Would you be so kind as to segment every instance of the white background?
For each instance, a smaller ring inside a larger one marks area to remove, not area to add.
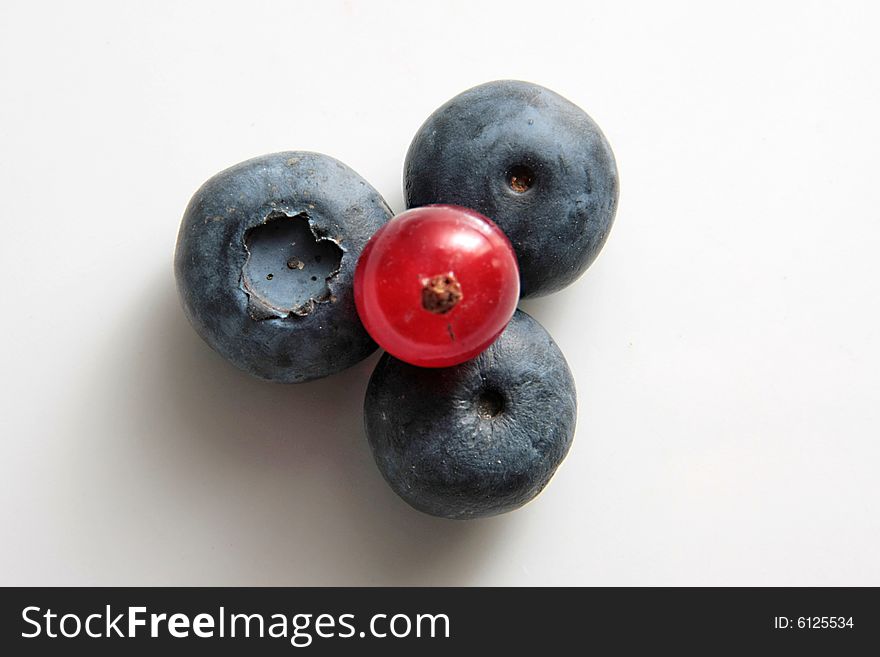
[[[876,3],[362,2],[49,3],[4,1],[0,8],[0,206],[2,217],[0,552],[1,584],[285,584],[880,585],[880,184],[880,56]],[[221,360],[192,332],[178,305],[170,267],[178,223],[191,193],[213,173],[251,156],[286,149],[318,150],[343,160],[373,183],[400,212],[402,160],[411,137],[431,111],[457,93],[483,81],[512,77],[542,83],[581,105],[603,128],[618,158],[622,189],[616,224],[599,260],[582,279],[559,295],[524,304],[555,336],[575,372],[580,400],[578,432],[571,453],[546,491],[523,510],[485,521],[453,522],[420,515],[401,502],[381,480],[363,436],[361,403],[375,356],[345,374],[292,388],[252,380]]]

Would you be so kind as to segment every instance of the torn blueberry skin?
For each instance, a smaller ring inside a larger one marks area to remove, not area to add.
[[[240,163],[210,178],[195,194],[187,207],[180,228],[175,256],[177,286],[185,313],[200,336],[214,349],[239,368],[261,378],[284,383],[304,382],[339,372],[368,356],[377,347],[358,320],[353,297],[353,277],[358,256],[372,234],[393,215],[378,192],[346,165],[324,154],[291,151],[262,156]]]
[[[519,261],[522,297],[541,296],[560,290],[578,279],[595,259],[605,243],[614,220],[618,199],[618,177],[613,151],[598,126],[583,110],[554,92],[532,83],[506,80],[486,83],[461,93],[434,112],[420,128],[409,147],[404,166],[404,189],[407,208],[439,203],[469,207],[492,219],[511,240]]]
[[[577,412],[575,383],[564,357],[546,330],[528,314],[518,310],[498,340],[477,358],[453,367],[436,369],[414,367],[385,354],[379,362],[369,383],[365,401],[365,430],[380,471],[395,492],[414,508],[432,515],[455,519],[467,519],[496,515],[516,509],[536,497],[547,484],[568,452],[574,435]]]

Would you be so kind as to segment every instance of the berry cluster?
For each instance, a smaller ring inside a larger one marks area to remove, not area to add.
[[[407,210],[396,217],[376,190],[342,162],[312,152],[282,152],[249,160],[215,175],[196,192],[183,215],[175,257],[175,272],[184,310],[195,329],[209,345],[238,367],[263,379],[294,384],[330,375],[361,361],[379,345],[386,350],[369,382],[365,403],[365,430],[379,468],[391,487],[413,507],[439,517],[472,518],[507,512],[533,499],[546,485],[570,448],[576,421],[576,387],[564,357],[543,326],[516,307],[519,298],[549,294],[575,281],[599,254],[613,222],[618,196],[617,172],[612,151],[597,125],[579,108],[546,88],[523,82],[497,80],[459,94],[432,114],[415,136],[403,165]]]

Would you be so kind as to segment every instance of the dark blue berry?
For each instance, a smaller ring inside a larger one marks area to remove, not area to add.
[[[434,112],[416,134],[407,154],[404,170],[404,183],[407,208],[442,202],[469,207],[493,219],[509,237],[519,258],[522,297],[539,296],[556,291],[572,283],[589,267],[605,243],[615,215],[618,196],[618,179],[614,157],[608,142],[592,119],[574,104],[548,89],[524,81],[497,81],[481,85],[460,94]]]
[[[527,314],[518,310],[505,331],[491,347],[475,359],[451,368],[431,369],[414,367],[385,354],[379,362],[369,384],[365,402],[365,423],[367,436],[379,468],[395,492],[413,507],[429,514],[451,518],[473,518],[503,513],[518,508],[535,497],[545,487],[571,446],[576,422],[576,393],[573,379],[562,353],[544,328]]]
[[[368,356],[376,347],[359,322],[353,299],[353,278],[356,262],[367,240],[393,214],[378,192],[347,166],[329,156],[305,152],[283,152],[251,159],[215,175],[197,191],[183,215],[174,262],[178,288],[187,317],[206,342],[236,366],[258,377],[281,382],[302,382],[338,372]]]

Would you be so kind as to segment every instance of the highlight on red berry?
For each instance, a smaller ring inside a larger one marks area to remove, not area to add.
[[[447,367],[464,362],[478,355],[494,342],[511,319],[519,299],[519,273],[515,254],[509,240],[492,221],[473,210],[452,205],[430,205],[405,211],[381,227],[370,240],[359,258],[354,279],[355,302],[362,322],[373,339],[391,355],[410,364],[423,367]]]

